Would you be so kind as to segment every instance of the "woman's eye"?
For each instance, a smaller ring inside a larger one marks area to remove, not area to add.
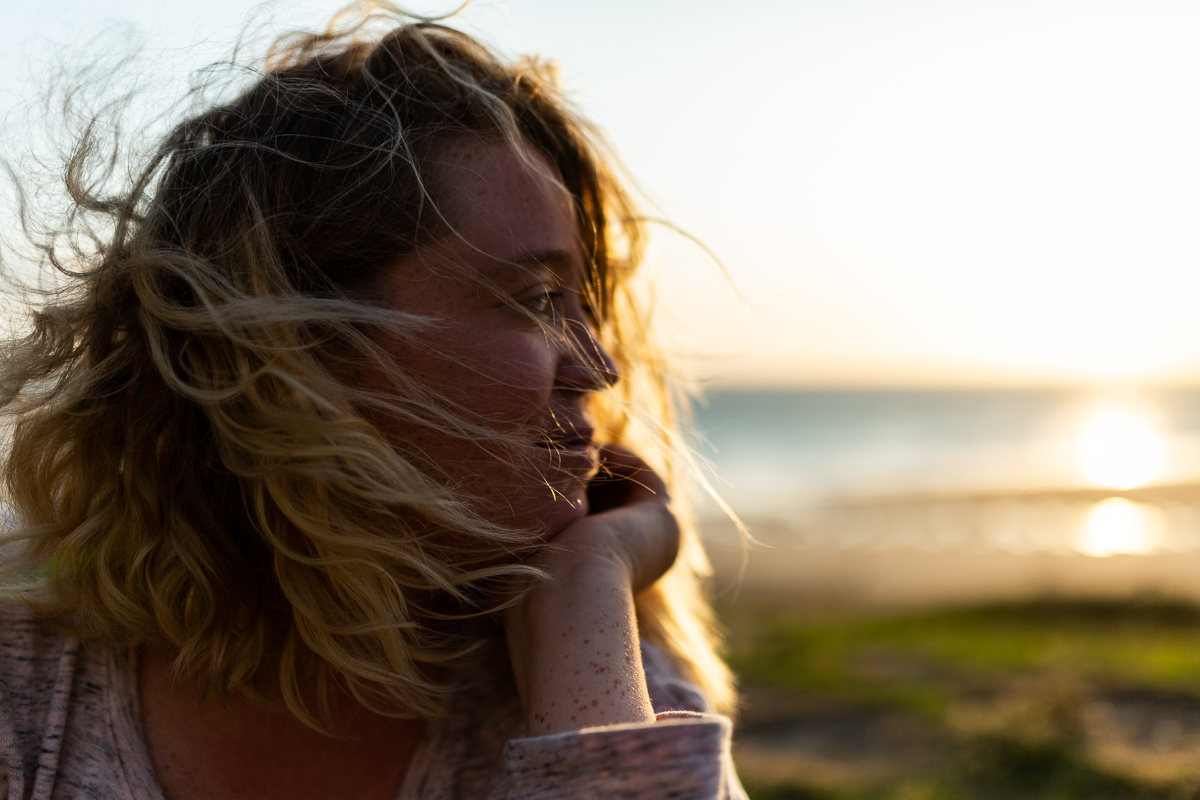
[[[522,302],[532,313],[548,318],[552,318],[555,314],[556,305],[558,300],[563,297],[564,293],[560,291],[546,291]]]

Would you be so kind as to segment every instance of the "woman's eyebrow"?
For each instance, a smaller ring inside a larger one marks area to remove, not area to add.
[[[567,250],[559,249],[553,249],[542,251],[533,251],[522,255],[510,262],[514,265],[529,270],[546,269],[552,272],[561,279],[567,278],[577,267],[578,257]]]
[[[482,268],[481,276],[487,281],[500,285],[514,284],[526,280],[537,278],[542,279],[551,277],[560,282],[568,282],[575,271],[578,258],[568,251],[560,249],[532,251],[509,258],[495,258]]]

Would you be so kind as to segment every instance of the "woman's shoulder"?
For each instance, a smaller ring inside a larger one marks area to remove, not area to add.
[[[70,660],[79,646],[72,638],[54,630],[41,621],[27,605],[17,600],[0,601],[0,691],[9,701],[19,696],[33,697],[53,683],[64,665],[64,660]],[[13,708],[9,703],[4,708]]]
[[[0,796],[39,797],[64,791],[74,798],[152,796],[129,791],[128,763],[132,739],[123,733],[130,725],[122,725],[129,702],[122,702],[125,683],[112,677],[122,669],[121,660],[103,648],[84,646],[76,639],[45,624],[23,603],[7,600],[0,603]]]
[[[41,623],[27,606],[17,601],[8,600],[0,604],[0,788],[5,789],[8,796],[23,796],[31,790],[47,742],[61,739],[63,731],[54,729],[55,705],[62,700],[62,687],[73,684],[72,675],[64,675],[64,670],[73,674],[76,646],[69,637],[53,631]]]

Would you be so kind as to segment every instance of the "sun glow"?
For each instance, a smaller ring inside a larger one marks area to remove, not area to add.
[[[1121,554],[1143,554],[1153,552],[1161,542],[1161,522],[1152,512],[1150,507],[1121,498],[1112,497],[1095,504],[1089,513],[1077,544],[1078,551],[1090,556],[1103,557]]]
[[[1096,409],[1087,416],[1078,437],[1076,450],[1078,465],[1085,478],[1094,485],[1123,490],[1143,485],[1155,479],[1161,471],[1164,447],[1163,436],[1151,418],[1145,413],[1129,408],[1114,406]]]

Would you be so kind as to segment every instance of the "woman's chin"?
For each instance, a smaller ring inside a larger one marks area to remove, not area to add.
[[[571,525],[586,516],[589,510],[589,506],[586,491],[582,488],[577,492],[556,494],[555,499],[543,516],[543,528],[547,540],[554,538]]]

